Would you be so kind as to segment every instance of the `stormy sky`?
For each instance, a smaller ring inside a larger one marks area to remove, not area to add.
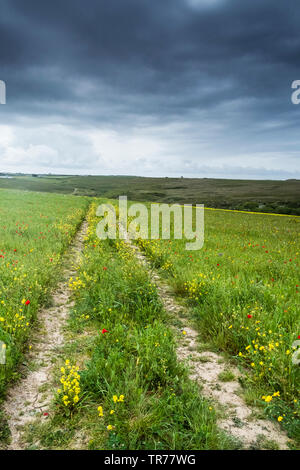
[[[149,176],[170,176],[265,179],[300,178],[300,105],[291,104],[292,82],[300,79],[300,2],[296,0],[19,0],[0,0],[0,79],[6,83],[7,90],[6,105],[0,105],[0,171],[81,174],[125,174]]]

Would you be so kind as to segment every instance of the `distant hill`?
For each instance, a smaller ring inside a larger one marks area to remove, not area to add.
[[[6,178],[0,178],[0,187],[35,191],[74,194],[72,195],[101,196],[111,198],[117,198],[121,195],[127,195],[129,199],[139,201],[146,201],[174,203],[204,204],[208,207],[278,213],[300,215],[300,180],[292,179],[283,181],[265,180],[240,180],[200,178],[152,178],[132,176],[78,176],[56,175],[19,175],[10,179]]]

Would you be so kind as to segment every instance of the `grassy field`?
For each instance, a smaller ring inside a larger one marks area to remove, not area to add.
[[[0,188],[40,191],[112,198],[117,198],[121,195],[127,195],[129,200],[176,203],[204,204],[208,207],[291,214],[300,215],[300,180],[274,181],[234,180],[201,178],[149,178],[129,176],[45,176],[41,177],[23,176],[18,176],[10,179],[0,177]]]
[[[76,278],[69,279],[76,301],[69,323],[68,332],[77,341],[65,345],[65,357],[57,367],[57,382],[61,384],[57,391],[51,419],[44,423],[38,421],[28,429],[27,439],[30,447],[39,437],[42,448],[53,449],[70,447],[78,429],[82,435],[90,436],[86,445],[90,449],[233,449],[236,443],[217,429],[215,413],[211,403],[201,397],[198,386],[189,380],[184,366],[177,361],[175,339],[155,286],[150,280],[147,270],[136,261],[130,247],[119,241],[100,241],[97,237],[95,231],[99,218],[95,215],[98,203],[93,201],[88,214],[89,228],[81,265]],[[85,362],[83,362],[82,351],[85,351]],[[74,376],[76,381],[73,387]]]
[[[236,213],[214,210],[205,210],[205,242],[201,251],[186,251],[185,246],[186,240],[139,240],[139,245],[145,252],[153,264],[157,268],[173,287],[178,297],[184,299],[192,311],[202,340],[218,350],[226,352],[237,363],[246,368],[246,376],[244,380],[246,400],[250,403],[263,407],[268,415],[279,421],[295,437],[300,438],[299,403],[299,366],[292,363],[292,357],[295,352],[292,344],[300,338],[299,297],[299,218],[269,215]]]
[[[64,330],[65,344],[62,351],[53,355],[53,381],[56,385],[46,420],[38,418],[27,426],[25,434],[27,448],[54,449],[71,449],[84,439],[83,447],[90,449],[239,449],[241,444],[218,428],[219,408],[203,397],[197,383],[191,380],[185,365],[178,361],[175,351],[182,336],[178,320],[166,312],[156,287],[150,278],[147,268],[138,262],[131,247],[119,240],[98,240],[96,227],[100,219],[96,215],[97,206],[108,199],[92,199],[67,195],[0,190],[0,339],[6,346],[6,365],[0,365],[0,390],[3,398],[7,381],[18,377],[18,364],[30,346],[30,333],[40,307],[49,301],[50,291],[57,282],[61,272],[62,257],[87,212],[88,229],[77,274],[68,281],[75,302]],[[194,320],[203,348],[224,353],[226,359],[241,368],[244,399],[282,426],[295,441],[300,440],[299,367],[292,360],[296,352],[295,342],[300,335],[299,300],[299,219],[295,217],[233,212],[205,209],[205,243],[200,251],[186,251],[185,240],[140,240],[136,242]],[[220,380],[232,380],[228,370]]]
[[[6,346],[6,366],[0,366],[0,395],[2,395],[7,381],[17,376],[16,366],[20,362],[23,352],[30,347],[30,333],[38,308],[49,299],[50,290],[56,283],[62,255],[71,241],[84,215],[87,202],[84,198],[78,198],[62,195],[0,190],[0,335],[0,339]]]

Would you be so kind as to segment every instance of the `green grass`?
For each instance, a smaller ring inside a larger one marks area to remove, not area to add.
[[[175,203],[204,204],[209,207],[265,212],[292,214],[300,215],[300,180],[275,181],[235,180],[200,178],[150,178],[130,176],[62,176],[46,175],[39,177],[28,176],[22,175],[10,179],[0,178],[0,187],[34,191],[40,191],[62,193],[98,197],[117,198],[122,195],[127,195],[130,200]]]
[[[66,345],[65,357],[71,364],[80,363],[80,384],[79,403],[73,403],[74,394],[69,393],[69,386],[57,394],[51,420],[43,424],[37,423],[28,429],[27,439],[30,447],[39,439],[43,448],[70,448],[78,433],[88,439],[85,445],[90,449],[222,449],[235,448],[238,444],[217,429],[215,413],[210,403],[201,397],[197,384],[190,381],[186,369],[177,361],[175,339],[156,289],[149,279],[146,269],[135,260],[131,249],[122,242],[99,241],[95,233],[95,227],[99,219],[95,215],[96,204],[92,204],[89,214],[89,232],[86,242],[83,260],[76,278],[70,281],[75,297],[75,304],[68,328],[77,339],[76,347]],[[66,406],[63,400],[67,393],[70,398],[70,404]],[[114,402],[113,396],[123,396],[125,400]],[[88,356],[84,362],[82,357],[83,349]],[[99,416],[99,405],[103,411],[103,416]],[[57,382],[61,376],[58,367]],[[89,332],[88,336],[84,335],[85,330]],[[66,368],[62,360],[61,366]]]
[[[229,370],[227,370],[222,372],[218,375],[218,379],[223,382],[227,382],[234,381],[235,379],[235,375]]]
[[[56,384],[62,391],[55,394],[49,420],[33,422],[27,429],[28,448],[40,447],[51,449],[71,449],[74,442],[84,440],[84,447],[91,449],[237,449],[240,445],[218,430],[213,405],[202,397],[197,385],[189,380],[187,370],[176,359],[176,339],[171,328],[173,320],[166,315],[155,286],[150,282],[146,268],[138,263],[130,248],[122,242],[100,241],[94,232],[99,219],[95,215],[96,206],[103,201],[95,199],[91,205],[88,216],[89,228],[77,277],[70,280],[75,302],[66,331],[65,355],[54,364]],[[207,343],[216,351],[221,351],[244,370],[243,384],[247,403],[258,405],[267,415],[276,420],[282,416],[281,424],[295,440],[299,439],[299,367],[292,363],[293,343],[300,333],[299,310],[299,262],[298,241],[300,220],[296,218],[206,210],[205,215],[205,242],[202,251],[185,251],[185,240],[137,241],[152,263],[173,288],[176,295],[186,306],[198,329],[203,344],[198,346],[205,351]],[[75,234],[87,208],[87,198],[63,195],[0,190],[0,319],[0,338],[7,346],[7,364],[0,367],[0,388],[2,395],[8,380],[17,376],[17,365],[26,349],[38,308],[49,299],[49,292],[57,281],[63,254]],[[79,366],[79,391],[62,390],[60,367],[68,368],[65,359]],[[1,439],[8,440],[8,431],[4,417],[0,414]],[[232,380],[231,372],[225,372],[220,380]],[[264,447],[273,448],[275,443],[266,442]],[[125,398],[115,403],[113,396]],[[99,416],[99,406],[103,408],[103,416]],[[66,393],[70,404],[64,405]],[[262,396],[272,398],[266,401]]]
[[[3,412],[0,409],[0,442],[7,442],[9,441],[10,431],[7,422],[6,417],[5,417]]]
[[[206,210],[205,215],[205,240],[203,248],[198,251],[185,251],[185,240],[140,240],[139,244],[154,265],[171,284],[177,296],[185,300],[198,327],[202,340],[225,352],[238,363],[246,368],[245,388],[252,390],[254,398],[252,403],[264,407],[267,414],[275,419],[282,417],[281,425],[294,437],[300,439],[299,414],[299,366],[292,363],[292,357],[295,352],[293,345],[300,333],[299,302],[299,219],[268,215],[236,213]],[[270,402],[261,397],[272,395]],[[274,392],[279,392],[281,396],[272,396]]]
[[[28,341],[38,308],[48,300],[50,290],[56,283],[63,253],[67,248],[83,218],[88,202],[83,198],[75,198],[63,195],[0,190],[0,335],[0,339],[6,346],[6,365],[0,365],[0,396],[4,392],[7,381],[17,376],[17,371],[16,367],[28,345]]]

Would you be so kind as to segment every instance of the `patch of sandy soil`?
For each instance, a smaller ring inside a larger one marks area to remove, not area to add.
[[[27,366],[23,365],[20,371],[22,377],[20,381],[9,389],[3,408],[6,414],[11,434],[11,441],[7,448],[9,450],[23,450],[25,445],[22,438],[24,426],[39,416],[43,419],[47,419],[46,413],[53,397],[55,386],[52,382],[52,375],[53,363],[59,355],[64,342],[63,328],[70,309],[74,303],[70,301],[71,291],[68,286],[68,279],[76,273],[76,268],[80,261],[84,238],[87,228],[87,222],[84,221],[77,234],[65,258],[66,263],[69,267],[63,271],[63,280],[59,283],[52,296],[52,307],[44,308],[38,313],[38,321],[31,340],[32,348],[26,362],[33,364],[30,370]]]
[[[288,449],[289,440],[286,433],[282,431],[277,423],[262,419],[254,418],[255,408],[247,406],[240,395],[242,391],[238,379],[240,372],[227,363],[221,355],[208,351],[198,352],[199,344],[197,340],[198,334],[191,326],[186,318],[182,316],[184,308],[177,303],[168,285],[164,283],[158,274],[150,268],[150,264],[146,257],[131,241],[122,227],[119,228],[125,235],[125,240],[135,252],[136,256],[149,270],[151,279],[156,285],[165,310],[179,319],[184,326],[181,330],[181,339],[177,351],[178,359],[186,362],[190,370],[190,378],[200,384],[202,395],[216,403],[222,410],[222,418],[218,420],[218,427],[240,441],[244,449],[249,449],[263,445],[264,440],[276,442],[279,449]],[[235,377],[232,381],[224,382],[219,379],[219,373],[230,370]],[[183,330],[186,334],[182,334]]]

